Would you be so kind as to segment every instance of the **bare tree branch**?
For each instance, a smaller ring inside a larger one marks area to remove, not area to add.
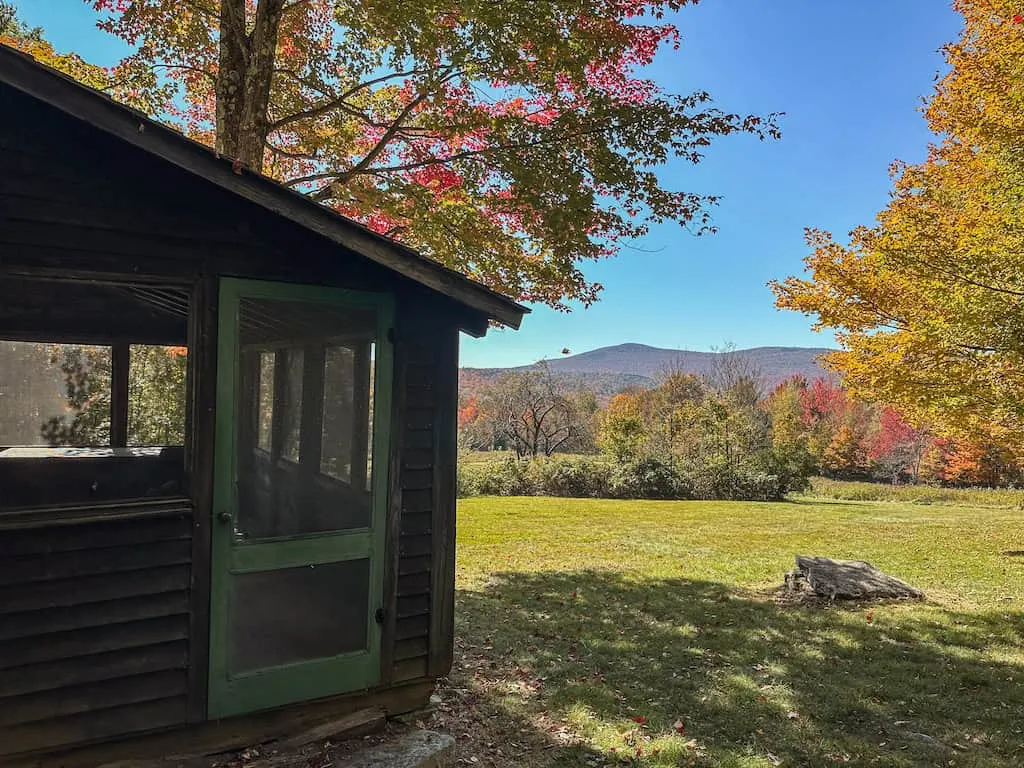
[[[157,62],[150,66],[153,69],[159,68],[164,69],[174,69],[194,72],[208,78],[211,82],[216,83],[216,75],[213,73],[199,67],[185,64],[174,64],[163,62]]]
[[[359,83],[340,93],[335,94],[327,92],[290,70],[276,69],[276,73],[288,75],[300,84],[317,91],[329,100],[272,122],[270,126],[270,130],[276,130],[296,122],[321,116],[329,113],[345,105],[345,101],[362,90],[398,77],[406,77],[424,74],[430,70],[412,70],[391,73]]]

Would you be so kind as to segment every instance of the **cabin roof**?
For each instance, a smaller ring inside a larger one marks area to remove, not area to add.
[[[524,315],[530,310],[507,297],[409,248],[325,207],[276,181],[245,169],[237,174],[230,159],[131,108],[117,102],[104,93],[83,84],[17,50],[0,44],[0,85],[10,87],[116,138],[322,236],[378,264],[507,326],[518,328]]]

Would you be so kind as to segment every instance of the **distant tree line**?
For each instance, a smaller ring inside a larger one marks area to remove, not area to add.
[[[708,374],[700,377],[677,370],[666,371],[654,388],[629,388],[601,404],[594,393],[581,389],[565,390],[545,365],[511,373],[462,393],[459,414],[460,443],[468,451],[508,451],[519,464],[561,456],[561,483],[569,472],[568,455],[588,454],[602,461],[581,460],[590,472],[659,473],[665,482],[650,494],[659,497],[733,498],[776,498],[805,488],[811,476],[899,483],[1005,486],[1022,482],[1021,465],[1011,448],[980,432],[973,440],[944,438],[924,425],[914,425],[892,407],[857,401],[834,379],[793,377],[765,392],[759,370],[739,354],[725,353]],[[484,490],[507,488],[543,493],[548,470],[531,470],[490,463],[491,471],[503,475],[491,485],[475,470]],[[610,474],[605,482],[581,483],[578,489],[595,496],[600,488],[612,495],[628,494],[627,489],[609,490]]]

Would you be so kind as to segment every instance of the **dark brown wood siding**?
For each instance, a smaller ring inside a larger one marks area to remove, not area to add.
[[[454,541],[447,542],[445,537],[454,535],[454,525],[437,530],[439,514],[446,519],[450,503],[438,493],[451,494],[450,509],[454,513],[454,477],[447,479],[448,465],[454,473],[454,455],[448,460],[443,436],[455,428],[455,392],[449,385],[457,371],[446,371],[454,361],[451,349],[457,347],[458,333],[449,317],[411,312],[400,315],[396,384],[402,388],[399,407],[400,453],[398,487],[400,502],[399,534],[391,678],[395,683],[422,677],[446,675],[449,665],[434,660],[445,656],[452,639],[450,630],[437,630],[448,623],[443,618],[440,625],[433,618],[433,611],[452,604],[448,592],[454,590],[454,564],[449,562],[449,550],[454,553]],[[438,571],[447,572],[451,564],[452,579],[438,579]]]
[[[416,330],[416,320],[411,314],[400,326],[404,348],[404,412],[398,426],[401,430],[402,451],[400,467],[401,499],[401,515],[398,564],[395,640],[393,678],[395,682],[427,676],[427,667],[430,615],[430,571],[432,560],[432,530],[431,521],[434,456],[433,449],[434,420],[433,393],[434,374],[430,338],[423,330]]]
[[[87,742],[186,723],[187,715],[191,543],[192,510],[187,501],[163,501],[58,511],[7,512],[0,515],[0,756]]]

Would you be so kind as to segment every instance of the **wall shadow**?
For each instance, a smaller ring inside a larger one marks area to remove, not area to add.
[[[615,754],[593,748],[589,737],[608,740],[609,727],[628,732],[635,717],[645,716],[644,735],[672,737],[676,721],[685,724],[685,737],[669,739],[659,754],[629,759],[641,765],[748,766],[1018,766],[1024,764],[1024,618],[1018,610],[977,614],[893,604],[854,607],[781,605],[770,596],[741,591],[720,583],[682,579],[636,579],[612,572],[581,572],[495,573],[485,590],[458,593],[458,650],[449,688],[458,692],[460,703],[482,722],[484,743],[525,743],[545,757],[522,762],[505,757],[504,765],[593,765],[622,759],[622,747]]]

